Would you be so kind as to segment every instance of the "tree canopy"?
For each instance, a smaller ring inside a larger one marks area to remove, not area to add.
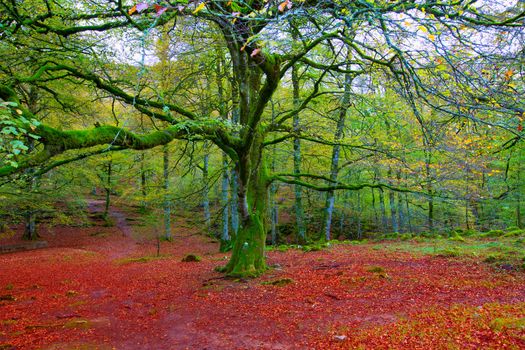
[[[431,159],[438,139],[451,138],[465,124],[502,130],[499,148],[513,147],[521,141],[525,108],[523,102],[524,26],[525,10],[521,1],[430,0],[284,1],[155,1],[135,3],[127,1],[0,1],[0,23],[0,106],[2,131],[0,177],[13,177],[30,169],[39,175],[68,162],[115,150],[146,150],[178,140],[209,141],[223,151],[234,165],[238,180],[236,194],[241,228],[234,240],[232,258],[223,271],[238,276],[258,275],[265,270],[264,252],[268,214],[268,187],[272,182],[293,184],[319,191],[380,189],[431,197],[437,195],[435,175],[431,175]],[[409,137],[396,129],[401,125],[388,125],[389,115],[382,115],[385,124],[372,126],[367,134],[386,135],[384,143],[393,142],[393,147],[381,147],[381,141],[359,137],[360,125],[348,126],[358,136],[345,139],[320,117],[354,109],[372,119],[387,110],[381,103],[419,125],[422,150],[427,179],[395,183],[376,176],[351,182],[326,175],[330,167],[320,171],[277,169],[269,165],[270,150],[296,139],[315,145],[320,150],[339,145],[346,151],[369,159],[398,148],[396,160],[403,164],[410,160],[401,150],[409,145]]]

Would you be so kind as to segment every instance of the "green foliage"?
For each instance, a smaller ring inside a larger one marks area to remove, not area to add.
[[[504,235],[505,235],[505,231],[501,230],[491,230],[485,233],[483,233],[479,236],[484,237],[500,237]]]
[[[280,278],[278,279],[261,282],[263,283],[260,284],[264,285],[268,285],[277,286],[279,287],[294,283],[294,280],[290,278]]]
[[[451,241],[460,242],[464,242],[466,241],[465,238],[464,238],[456,232],[455,232],[453,236],[449,237],[450,242]]]
[[[461,252],[459,248],[455,247],[450,247],[452,248],[447,248],[440,251],[437,255],[443,257],[451,258],[453,257],[457,257],[461,256]]]
[[[515,237],[524,236],[525,234],[525,230],[520,229],[518,228],[519,229],[507,230],[507,232],[501,237]]]
[[[319,244],[314,244],[310,245],[306,245],[302,246],[302,251],[305,252],[311,252],[320,251],[323,249],[323,245]]]
[[[367,271],[373,273],[384,273],[386,272],[384,268],[380,266],[372,266],[367,268]]]
[[[289,250],[293,246],[282,244],[274,246],[268,246],[265,248],[269,251],[274,251],[285,252]]]
[[[506,329],[517,329],[521,330],[525,329],[525,318],[497,318],[492,321],[490,326],[494,330],[498,332],[500,332]]]
[[[18,158],[29,150],[27,143],[32,140],[37,140],[41,137],[31,132],[40,124],[36,119],[26,119],[23,115],[23,113],[18,104],[14,102],[8,102],[0,100],[0,154],[4,159],[0,162],[0,166],[4,163],[13,167],[18,167]]]

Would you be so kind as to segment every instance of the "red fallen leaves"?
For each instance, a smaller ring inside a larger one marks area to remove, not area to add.
[[[160,251],[173,257],[144,262],[119,263],[112,258],[149,255],[156,249],[152,243],[132,244],[114,228],[109,236],[89,236],[90,230],[101,230],[96,227],[74,232],[56,232],[57,237],[67,237],[66,241],[55,242],[49,237],[50,245],[62,247],[0,256],[0,293],[16,296],[15,302],[2,302],[0,309],[0,344],[7,343],[23,349],[56,347],[67,348],[83,343],[102,348],[142,349],[146,348],[165,349],[257,349],[296,348],[335,349],[343,348],[390,349],[468,348],[476,346],[487,348],[523,348],[523,329],[495,323],[495,319],[513,320],[525,315],[525,276],[521,273],[496,273],[486,266],[473,262],[431,257],[414,257],[409,254],[377,251],[365,246],[337,246],[325,251],[305,253],[299,251],[269,252],[269,264],[280,264],[282,269],[271,270],[260,279],[241,282],[225,279],[212,268],[226,262],[224,254],[217,253],[217,246],[200,237],[177,237],[175,243],[164,243]],[[179,262],[186,253],[196,253],[203,258],[201,262],[193,264]],[[280,286],[260,283],[285,278],[291,278],[293,282]]]
[[[509,304],[491,303],[476,307],[461,305],[454,305],[449,308],[438,307],[412,314],[410,318],[404,318],[395,323],[356,331],[349,334],[340,348],[379,349],[474,349],[482,348],[497,349],[521,349],[525,347],[525,321],[524,316],[525,303]],[[326,339],[326,346],[334,348],[333,341]]]

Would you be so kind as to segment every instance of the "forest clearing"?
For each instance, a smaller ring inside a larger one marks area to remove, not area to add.
[[[525,107],[525,0],[0,0],[0,349],[469,349],[525,349]]]
[[[87,228],[58,227],[46,237],[50,247],[38,250],[0,255],[2,270],[0,300],[1,343],[3,349],[355,349],[484,349],[519,349],[525,347],[525,276],[520,265],[511,266],[512,258],[523,257],[524,250],[512,251],[515,239],[506,246],[498,246],[495,239],[470,237],[464,242],[431,239],[358,242],[339,242],[314,252],[299,248],[273,249],[267,252],[270,270],[260,279],[232,279],[212,270],[227,260],[228,254],[218,252],[218,241],[197,234],[191,224],[178,221],[173,243],[162,242],[160,256],[156,256],[156,241],[142,239],[140,220],[124,221],[113,227],[104,227],[104,222],[100,220]],[[200,261],[182,262],[187,254],[195,254]],[[461,253],[451,255],[451,246]],[[493,262],[496,253],[501,258]]]

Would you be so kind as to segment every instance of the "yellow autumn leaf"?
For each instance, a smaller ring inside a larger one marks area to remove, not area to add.
[[[133,7],[129,9],[128,14],[131,15],[135,12],[136,12],[136,5],[134,6]]]
[[[278,8],[280,12],[284,12],[284,11],[288,5],[289,1],[290,0],[285,0],[285,1],[281,3],[278,7]]]
[[[511,69],[510,69],[506,71],[505,74],[505,80],[510,80],[512,77],[514,73],[515,72]]]
[[[193,14],[197,14],[198,13],[204,9],[206,4],[207,3],[203,2],[201,4],[200,3],[198,7],[197,5],[197,7],[193,12]]]
[[[429,40],[434,41],[435,41],[435,35],[431,34],[428,35]]]

